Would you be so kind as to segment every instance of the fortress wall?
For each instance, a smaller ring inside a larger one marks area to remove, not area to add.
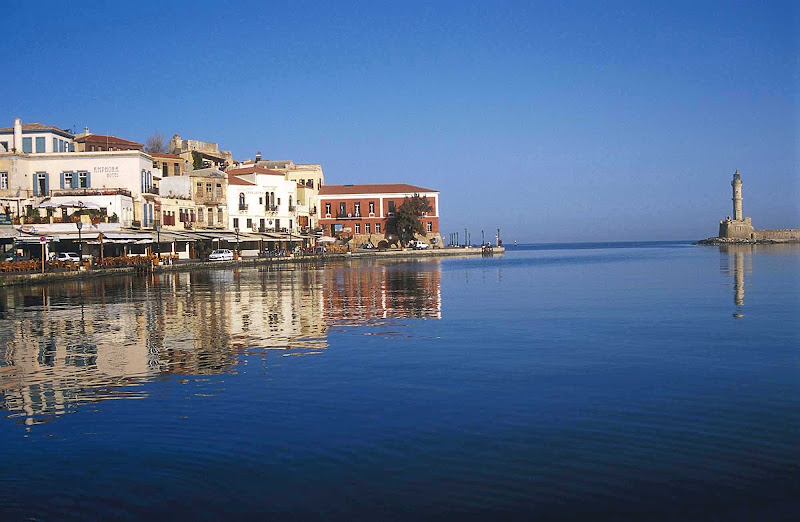
[[[755,230],[753,233],[753,239],[760,240],[800,240],[800,229],[772,229],[770,230]]]
[[[749,217],[744,220],[724,220],[720,222],[718,238],[751,239],[754,231]]]

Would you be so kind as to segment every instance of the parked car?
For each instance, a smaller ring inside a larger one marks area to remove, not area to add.
[[[30,259],[26,256],[21,255],[14,253],[7,253],[3,259],[5,261],[13,262],[18,261],[26,261]]]
[[[413,240],[409,242],[409,247],[416,250],[428,249],[429,245],[426,243],[421,241]]]
[[[71,252],[63,252],[56,255],[55,260],[63,262],[80,262],[80,259],[77,253]]]
[[[234,255],[232,251],[228,249],[215,249],[209,256],[208,261],[226,261],[234,259]]]

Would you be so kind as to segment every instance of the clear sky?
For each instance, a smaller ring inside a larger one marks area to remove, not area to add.
[[[381,1],[97,3],[16,2],[4,5],[0,28],[3,39],[0,126],[10,126],[16,118],[143,141],[152,131],[218,143],[241,161],[262,150],[263,158],[322,164],[328,184],[402,182],[440,190],[442,236],[468,228],[474,241],[498,226],[505,241],[535,242],[597,240],[694,239],[716,235],[718,221],[731,213],[731,177],[736,168],[742,173],[745,215],[752,216],[756,228],[800,227],[800,9],[795,2],[687,2]]]

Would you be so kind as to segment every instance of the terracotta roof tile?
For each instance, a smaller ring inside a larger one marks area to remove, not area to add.
[[[383,193],[396,194],[406,194],[439,192],[436,190],[405,184],[397,183],[399,184],[370,184],[348,185],[325,185],[319,189],[319,196],[338,195],[365,194],[379,194]]]
[[[251,186],[256,185],[256,183],[243,179],[229,172],[228,173],[228,185],[246,185]]]

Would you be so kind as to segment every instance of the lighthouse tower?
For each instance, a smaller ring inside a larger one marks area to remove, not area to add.
[[[741,177],[737,169],[734,174],[731,184],[733,188],[733,195],[732,199],[733,203],[733,220],[740,221],[743,219],[742,206],[742,184]]]
[[[742,204],[742,184],[741,177],[737,169],[731,183],[733,194],[733,217],[727,216],[725,220],[720,221],[719,230],[719,238],[752,239],[754,230],[751,221],[751,217],[743,217]]]

